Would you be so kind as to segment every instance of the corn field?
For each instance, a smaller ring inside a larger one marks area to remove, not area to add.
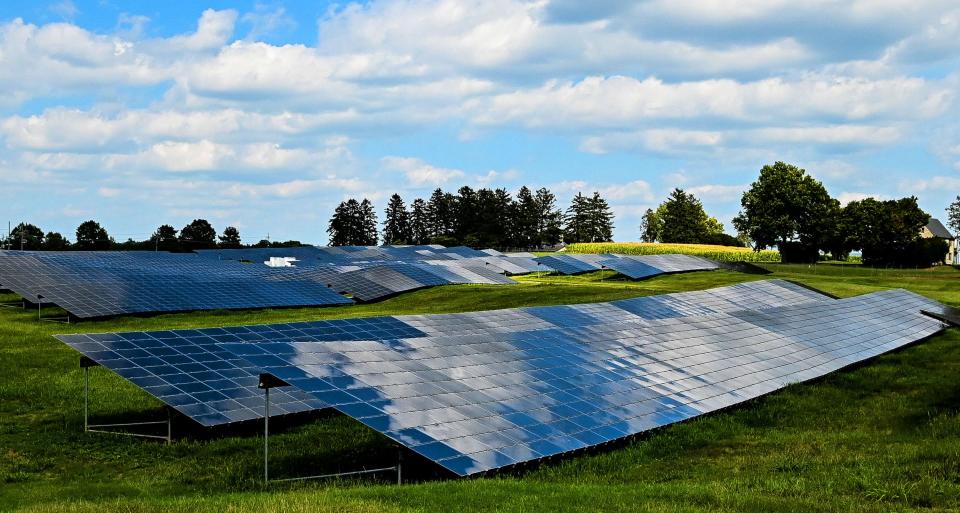
[[[718,261],[733,262],[780,262],[780,252],[770,250],[754,251],[750,248],[742,248],[727,246],[695,244],[645,243],[575,243],[567,246],[566,251],[572,253],[609,253],[631,255],[684,254],[704,257]]]

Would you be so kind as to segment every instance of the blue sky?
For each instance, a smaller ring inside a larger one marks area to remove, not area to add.
[[[28,221],[68,235],[85,219],[98,219],[116,239],[145,238],[161,223],[183,226],[196,217],[208,218],[217,229],[236,225],[247,243],[266,237],[326,243],[325,224],[336,203],[347,197],[370,197],[381,211],[388,195],[398,191],[408,202],[437,188],[548,186],[565,206],[574,193],[600,191],[616,209],[616,240],[637,240],[640,213],[658,204],[674,186],[693,191],[730,231],[741,193],[765,163],[782,160],[804,167],[843,202],[868,196],[888,198],[916,195],[923,208],[938,218],[960,190],[960,132],[957,94],[960,76],[960,7],[953,1],[650,0],[642,2],[549,0],[314,2],[125,2],[95,1],[3,2],[0,8],[0,221]]]

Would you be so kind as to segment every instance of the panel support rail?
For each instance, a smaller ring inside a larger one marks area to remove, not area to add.
[[[260,373],[258,387],[264,390],[264,423],[263,472],[265,484],[284,482],[289,482],[322,479],[387,472],[396,472],[398,486],[402,483],[402,450],[398,448],[398,460],[395,466],[336,473],[299,477],[275,479],[270,480],[269,471],[269,429],[270,407],[270,388],[290,386],[287,382],[269,373]]]
[[[64,317],[43,317],[41,311],[43,303],[43,295],[38,295],[37,305],[38,321],[45,322],[56,322],[60,323],[69,324],[70,322],[70,317],[69,313]]]
[[[167,420],[120,423],[92,424],[89,421],[89,371],[91,367],[99,366],[99,364],[85,356],[81,356],[80,365],[84,373],[84,387],[83,408],[84,432],[102,433],[141,438],[163,440],[169,445],[172,441],[172,414],[169,407],[166,408]],[[159,425],[167,425],[166,435],[157,435],[128,431],[127,428]]]

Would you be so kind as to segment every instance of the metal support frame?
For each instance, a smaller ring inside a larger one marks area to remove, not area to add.
[[[84,373],[84,391],[83,406],[84,432],[102,433],[141,438],[164,440],[168,446],[172,441],[172,413],[169,407],[166,407],[167,419],[162,421],[148,421],[124,423],[90,424],[89,419],[89,369],[100,365],[86,356],[81,356],[80,365]],[[113,428],[119,428],[123,429],[133,427],[163,425],[164,423],[167,427],[166,435],[156,435],[132,432]]]
[[[0,302],[0,307],[17,308],[26,309],[27,305],[25,299],[21,298],[22,299],[11,301],[6,301]]]
[[[48,317],[44,318],[41,312],[43,301],[43,296],[38,294],[37,299],[37,305],[38,321],[43,322],[56,322],[60,323],[69,324],[70,322],[70,317],[69,313],[64,317]]]
[[[397,485],[402,484],[402,449],[398,447],[398,462],[395,466],[372,469],[298,477],[275,479],[269,479],[269,429],[270,407],[270,388],[290,386],[287,382],[269,373],[260,373],[258,387],[264,390],[264,432],[263,461],[264,483],[269,484],[275,482],[288,482],[321,479],[395,471],[397,475]]]

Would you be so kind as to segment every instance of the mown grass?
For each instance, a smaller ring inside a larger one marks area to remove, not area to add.
[[[942,511],[960,508],[960,331],[953,329],[916,345],[813,383],[797,385],[743,406],[658,431],[638,440],[588,455],[557,459],[537,467],[495,477],[461,480],[432,478],[399,487],[388,483],[392,476],[349,481],[278,485],[263,490],[259,430],[257,424],[208,437],[196,434],[171,445],[81,432],[82,379],[75,352],[50,337],[51,333],[210,326],[396,313],[459,311],[528,305],[597,301],[722,285],[761,277],[721,271],[664,276],[634,284],[604,272],[575,277],[531,276],[510,287],[458,286],[414,292],[378,304],[341,308],[218,312],[123,318],[68,326],[35,322],[36,311],[0,309],[0,358],[5,365],[0,380],[0,509],[39,512],[128,511],[132,512],[391,511]],[[341,416],[319,415],[309,421],[280,425],[271,440],[273,473],[277,477],[393,463],[396,451],[378,435]],[[775,266],[773,277],[791,278],[845,297],[886,287],[904,287],[960,307],[960,272],[946,267],[929,271],[876,271],[847,266]],[[92,371],[94,420],[161,417],[157,402],[105,369]],[[408,476],[430,476],[429,466],[409,461]]]
[[[566,251],[572,253],[609,253],[631,255],[686,254],[708,258],[719,261],[730,262],[780,262],[780,252],[770,250],[754,251],[750,248],[700,244],[650,243],[638,243],[575,243],[567,246]]]

